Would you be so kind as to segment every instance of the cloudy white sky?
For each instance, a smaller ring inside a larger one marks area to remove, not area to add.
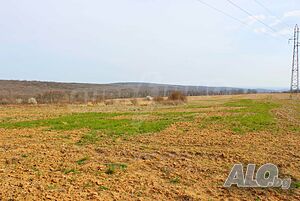
[[[136,81],[178,84],[247,87],[288,87],[290,81],[292,49],[292,45],[288,43],[288,38],[292,36],[292,30],[295,24],[300,22],[300,0],[230,0],[255,16],[250,16],[235,7],[226,0],[201,0],[237,19],[235,20],[218,12],[195,0],[52,0],[0,0],[0,79],[42,80],[55,81],[106,83],[126,81]],[[263,8],[257,2],[267,7]],[[266,23],[269,27],[260,23]]]

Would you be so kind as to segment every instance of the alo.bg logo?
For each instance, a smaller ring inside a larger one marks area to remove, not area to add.
[[[291,178],[283,179],[278,178],[278,174],[279,172],[277,166],[273,164],[269,163],[268,163],[258,168],[258,169],[255,176],[255,172],[256,166],[255,164],[248,164],[247,169],[245,175],[243,169],[243,164],[235,164],[232,169],[227,179],[224,184],[224,187],[231,187],[232,185],[236,185],[239,187],[265,187],[263,188],[270,187],[280,187],[283,189],[289,189],[291,184]]]

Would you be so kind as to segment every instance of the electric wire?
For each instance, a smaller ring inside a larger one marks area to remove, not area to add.
[[[242,24],[247,26],[249,25],[245,22],[225,12],[220,9],[217,8],[201,0],[196,0],[199,2],[216,11],[228,17],[232,18],[232,19],[237,21]]]
[[[257,0],[253,0],[253,1],[264,9],[272,16],[276,17],[278,21],[279,19],[280,21],[280,23],[284,24],[288,27],[289,27],[291,26],[281,20],[280,17],[279,17],[272,12],[269,8]]]
[[[245,9],[241,7],[235,3],[230,0],[225,0],[228,2],[232,5],[234,6],[245,13],[250,17],[254,18],[255,19],[263,25],[270,29],[271,30],[275,33],[278,34],[278,31],[276,30],[272,27],[267,24],[255,16]]]
[[[242,24],[243,25],[244,25],[249,28],[249,24],[248,24],[245,22],[236,17],[233,17],[235,16],[229,14],[222,10],[217,8],[218,7],[213,6],[202,0],[197,0],[198,2],[203,4],[212,9],[230,18]],[[274,28],[274,32],[277,34],[278,34],[276,30]],[[263,34],[265,34],[270,35],[266,32],[263,32]],[[250,12],[249,11],[249,14],[247,13],[248,16],[250,14],[252,16]],[[282,37],[284,36],[280,35],[278,35]],[[265,24],[264,21],[263,23]]]
[[[272,31],[277,35],[283,38],[287,39],[287,38],[283,36],[287,36],[287,34],[284,35],[284,34],[279,33],[279,31],[275,29],[261,20],[245,9],[241,7],[232,1],[230,0],[225,0],[228,2],[232,5],[234,6],[248,15],[248,16],[253,18],[259,22],[263,25],[265,26]]]

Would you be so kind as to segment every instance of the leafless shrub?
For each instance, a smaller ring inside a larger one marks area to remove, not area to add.
[[[23,99],[21,98],[17,98],[16,101],[17,104],[22,104],[23,103]]]
[[[132,105],[136,106],[140,104],[139,103],[137,99],[131,99],[130,101]]]
[[[184,102],[180,100],[167,100],[169,99],[162,101],[161,104],[164,105],[175,105],[173,106],[183,104]]]
[[[114,104],[114,100],[105,100],[104,103],[106,105],[113,105]]]
[[[186,94],[185,96],[183,93],[179,91],[175,91],[171,93],[170,94],[168,97],[168,101],[177,101],[186,102],[187,100]]]
[[[160,96],[155,97],[153,99],[154,101],[159,103],[164,101],[164,98]]]
[[[145,100],[148,101],[152,101],[153,99],[153,97],[151,96],[146,96]]]
[[[28,100],[28,104],[31,104],[36,105],[38,103],[36,99],[34,98],[29,98]]]
[[[64,102],[65,97],[65,93],[62,91],[49,91],[42,94],[39,94],[36,99],[39,103],[55,103]]]
[[[95,98],[94,98],[96,103],[100,103],[104,101],[104,99],[102,95],[96,95]]]
[[[1,99],[0,100],[0,105],[5,105],[9,104],[9,100],[4,98],[3,98]]]
[[[122,105],[126,105],[126,100],[125,99],[121,99],[117,102]]]

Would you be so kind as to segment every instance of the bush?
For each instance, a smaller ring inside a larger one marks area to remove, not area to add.
[[[9,100],[8,100],[4,98],[2,99],[0,99],[0,105],[5,105],[9,104]]]
[[[154,98],[150,96],[146,96],[145,100],[148,101],[152,101],[153,99]]]
[[[139,104],[137,99],[132,99],[129,101],[133,104],[131,105],[137,106]]]
[[[23,99],[19,98],[17,99],[16,100],[17,105],[18,104],[22,104],[23,103]]]
[[[185,96],[182,92],[178,91],[175,91],[173,92],[168,96],[168,100],[171,101],[179,101],[186,102],[187,100],[186,94]]]
[[[114,100],[105,100],[104,103],[106,105],[113,105],[114,104]]]
[[[156,97],[155,97],[152,99],[156,102],[163,102],[164,100],[164,98],[160,96]]]
[[[28,100],[28,104],[31,104],[36,105],[37,104],[37,100],[36,99],[32,97],[33,98],[29,98]]]
[[[62,91],[48,91],[42,94],[39,94],[36,99],[37,102],[42,103],[55,103],[64,102],[65,98],[65,93]]]

